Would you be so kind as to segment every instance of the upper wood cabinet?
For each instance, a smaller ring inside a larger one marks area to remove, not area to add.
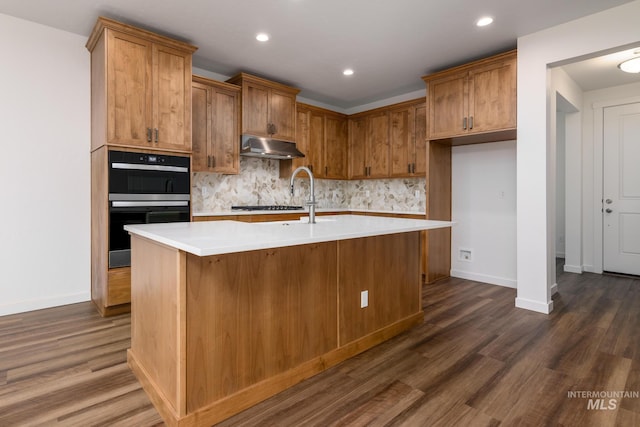
[[[242,100],[241,104],[242,116],[241,124],[242,134],[249,134],[261,137],[270,137],[286,141],[295,142],[296,118],[296,95],[300,90],[245,73],[240,73],[226,82],[242,86]]]
[[[390,128],[389,132],[391,161],[390,172],[390,177],[403,177],[424,176],[426,172],[426,103],[423,98],[421,100],[398,104],[390,110]]]
[[[349,116],[349,178],[356,179],[424,176],[426,172],[426,103],[424,97],[356,114]]]
[[[350,116],[349,123],[350,178],[354,179],[375,178],[389,178],[390,163],[389,158],[389,111],[385,109],[377,109],[370,111]]]
[[[192,130],[192,171],[197,172],[212,172],[228,174],[239,174],[239,162],[240,128],[239,124],[240,102],[240,87],[227,83],[219,82],[198,76],[193,76],[192,91],[192,113],[193,119]]]
[[[347,119],[345,115],[310,105],[298,103],[296,114],[296,146],[306,157],[280,161],[280,177],[289,177],[294,169],[300,166],[307,166],[313,173],[315,178],[324,179],[347,179],[348,173]]]
[[[478,135],[509,131],[515,138],[516,120],[516,79],[516,50],[423,77],[427,87],[427,97],[429,101],[428,140],[434,140],[474,136],[478,137],[473,142],[482,142],[510,138],[509,136],[493,138],[489,135],[482,137]]]
[[[191,151],[191,82],[192,54],[197,47],[108,19],[100,16],[87,43],[87,47],[91,54],[92,128],[92,150],[107,145],[185,152]]]

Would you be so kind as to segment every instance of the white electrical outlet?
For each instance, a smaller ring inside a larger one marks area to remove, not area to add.
[[[363,308],[368,307],[368,290],[364,290],[366,291],[361,291],[361,300],[360,307]]]
[[[459,251],[459,260],[464,261],[471,262],[473,259],[473,253],[471,249],[466,249],[460,248]]]

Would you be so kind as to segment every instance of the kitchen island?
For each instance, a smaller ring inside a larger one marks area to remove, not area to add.
[[[320,217],[316,224],[293,221],[250,223],[232,221],[131,225],[124,227],[131,233],[132,259],[132,331],[128,362],[167,424],[181,426],[212,425],[340,362],[378,344],[423,321],[420,272],[420,231],[451,226],[450,222],[348,215]]]

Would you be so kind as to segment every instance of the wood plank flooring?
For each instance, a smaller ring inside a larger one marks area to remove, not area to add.
[[[640,426],[640,397],[616,398],[615,409],[589,409],[589,398],[567,396],[569,391],[623,391],[640,393],[640,280],[615,276],[559,274],[559,292],[554,298],[555,311],[548,316],[514,308],[515,290],[458,279],[448,279],[423,288],[424,324],[308,380],[219,424],[225,426],[542,426]],[[60,425],[65,426],[152,426],[164,424],[126,365],[126,350],[129,346],[130,316],[125,314],[103,320],[88,302],[0,318],[0,426]],[[606,397],[603,408],[610,404]]]

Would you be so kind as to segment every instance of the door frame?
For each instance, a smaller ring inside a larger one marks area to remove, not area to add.
[[[640,96],[632,97],[593,103],[594,117],[594,153],[593,176],[594,180],[593,195],[593,208],[594,219],[593,223],[594,243],[593,247],[594,253],[594,258],[593,273],[603,274],[603,232],[602,201],[604,197],[603,189],[604,171],[604,108],[624,105],[636,103],[640,103]]]

